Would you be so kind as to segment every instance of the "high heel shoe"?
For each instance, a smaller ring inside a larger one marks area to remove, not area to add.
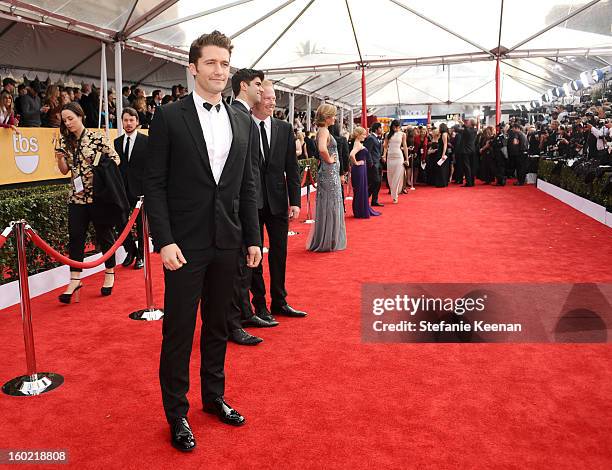
[[[80,282],[78,286],[71,292],[73,293],[63,293],[59,295],[59,300],[61,303],[70,304],[72,300],[73,294],[75,303],[79,303],[80,299],[80,289],[82,288],[83,284]],[[81,279],[77,279],[71,278],[71,280],[79,280]]]
[[[107,296],[111,295],[112,291],[112,290],[114,286],[106,287],[102,286],[100,290],[102,296]],[[107,275],[112,275],[114,278],[114,273],[105,273],[105,277]]]

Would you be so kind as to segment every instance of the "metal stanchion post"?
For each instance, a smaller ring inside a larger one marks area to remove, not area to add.
[[[346,175],[346,179],[347,195],[344,200],[353,200],[353,196],[350,195],[353,193],[352,184],[352,176],[350,168],[348,172]]]
[[[306,167],[305,171],[308,172],[306,182],[307,180],[307,218],[304,223],[307,224],[312,224],[315,222],[312,218],[311,210],[310,195],[310,184],[309,180],[313,180],[310,174],[310,167]]]
[[[415,154],[412,154],[410,158],[411,179],[411,185],[410,190],[415,190],[414,184],[415,164]]]
[[[144,266],[145,288],[146,292],[147,308],[132,312],[129,316],[131,319],[138,320],[154,321],[159,320],[164,316],[163,310],[155,307],[152,289],[152,282],[149,243],[149,235],[148,220],[144,205],[143,205],[140,212],[141,216],[143,237],[143,244]]]
[[[64,378],[58,374],[47,372],[37,372],[35,354],[28,277],[25,244],[25,220],[15,222],[14,231],[17,244],[20,302],[20,310],[22,318],[27,368],[27,375],[16,377],[3,385],[2,390],[5,394],[16,396],[30,396],[39,395],[57,388],[64,382]]]

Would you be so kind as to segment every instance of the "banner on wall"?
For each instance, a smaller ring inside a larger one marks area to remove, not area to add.
[[[62,175],[56,164],[53,140],[59,137],[59,128],[20,128],[20,135],[9,129],[0,129],[0,186],[66,179],[70,175]],[[110,129],[110,142],[117,137],[118,133],[117,129]],[[147,133],[147,130],[139,130],[139,132]]]

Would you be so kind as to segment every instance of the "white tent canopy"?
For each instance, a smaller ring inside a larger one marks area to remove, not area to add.
[[[367,104],[373,106],[432,103],[491,103],[495,101],[495,61],[498,50],[501,58],[501,98],[503,102],[525,102],[536,99],[548,89],[578,78],[580,72],[612,64],[612,5],[610,0],[505,0],[473,0],[469,2],[405,0],[210,0],[205,2],[185,0],[108,0],[104,2],[89,0],[44,0],[32,2],[0,1],[0,12],[7,18],[19,21],[28,19],[109,42],[122,41],[129,48],[146,52],[157,58],[186,65],[189,42],[200,34],[218,29],[233,37],[234,48],[232,66],[260,68],[288,90],[321,98],[328,97],[351,108],[361,105],[361,66],[365,69],[368,95]],[[75,44],[73,48],[56,52],[76,64],[95,48]],[[131,60],[124,56],[124,66],[128,68]],[[154,73],[146,79],[152,83],[156,78]]]

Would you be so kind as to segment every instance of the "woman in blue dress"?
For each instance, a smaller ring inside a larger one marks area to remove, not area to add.
[[[367,148],[362,144],[367,136],[366,130],[361,127],[356,127],[353,133],[354,145],[350,155],[350,159],[352,164],[351,173],[351,179],[353,190],[353,200],[352,205],[353,213],[355,218],[368,218],[380,215],[382,214],[372,209],[369,203],[367,168],[367,163],[369,159],[369,153]]]

